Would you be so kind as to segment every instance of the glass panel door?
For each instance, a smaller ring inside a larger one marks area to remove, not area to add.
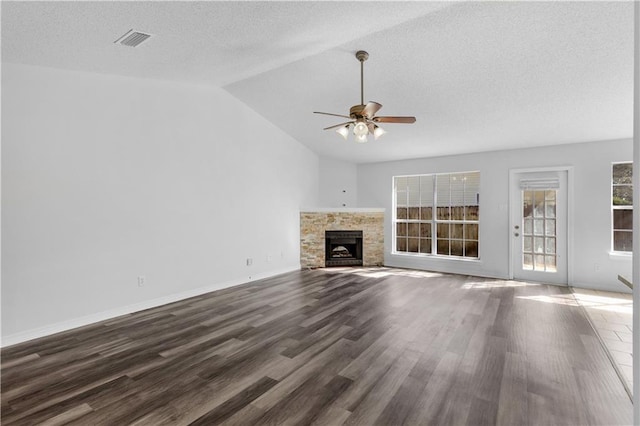
[[[511,190],[511,247],[512,277],[516,279],[567,285],[567,171],[552,171],[550,172],[530,172],[512,173],[510,185]]]

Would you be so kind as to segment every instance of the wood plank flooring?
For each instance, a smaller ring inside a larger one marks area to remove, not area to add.
[[[461,276],[382,268],[327,269],[295,272],[231,288],[2,349],[2,425],[163,425],[252,425],[275,424],[324,425],[615,425],[632,423],[632,404],[581,308],[567,301],[571,296],[567,288]]]

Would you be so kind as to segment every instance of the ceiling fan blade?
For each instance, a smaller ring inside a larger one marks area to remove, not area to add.
[[[355,123],[353,122],[355,121],[351,121],[347,122],[332,126],[324,128],[323,130],[328,130],[333,129],[344,126]]]
[[[405,116],[407,117],[391,116],[383,116],[381,117],[373,117],[371,120],[377,123],[415,123],[416,119],[415,117],[411,117]]]
[[[349,119],[353,118],[352,117],[344,115],[331,113],[321,112],[315,112],[314,110],[314,113],[319,114],[333,116],[341,117]]]
[[[371,101],[366,104],[366,105],[362,111],[362,115],[366,117],[373,117],[378,110],[382,108],[382,105],[376,102]]]

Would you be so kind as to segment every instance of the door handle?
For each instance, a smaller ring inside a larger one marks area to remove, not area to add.
[[[517,232],[515,232],[514,235],[516,237],[518,237],[520,234]]]

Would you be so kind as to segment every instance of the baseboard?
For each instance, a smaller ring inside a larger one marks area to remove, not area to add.
[[[612,284],[608,283],[604,285],[597,285],[595,286],[591,284],[583,282],[574,282],[568,285],[574,288],[593,290],[598,291],[604,291],[622,293],[632,294],[632,291],[630,289],[620,282],[616,282]]]
[[[211,292],[247,283],[251,281],[255,281],[272,277],[282,274],[295,271],[300,269],[300,265],[294,266],[274,271],[268,273],[252,275],[251,280],[239,279],[215,284],[157,298],[146,301],[104,311],[94,314],[72,319],[41,327],[5,336],[2,336],[0,347],[5,347],[66,331],[92,324],[117,317],[179,301]]]
[[[446,258],[426,259],[422,256],[404,255],[386,255],[384,266],[394,268],[420,270],[424,271],[473,276],[485,278],[504,280],[510,279],[494,272],[482,270],[483,261],[475,259],[462,259]]]

